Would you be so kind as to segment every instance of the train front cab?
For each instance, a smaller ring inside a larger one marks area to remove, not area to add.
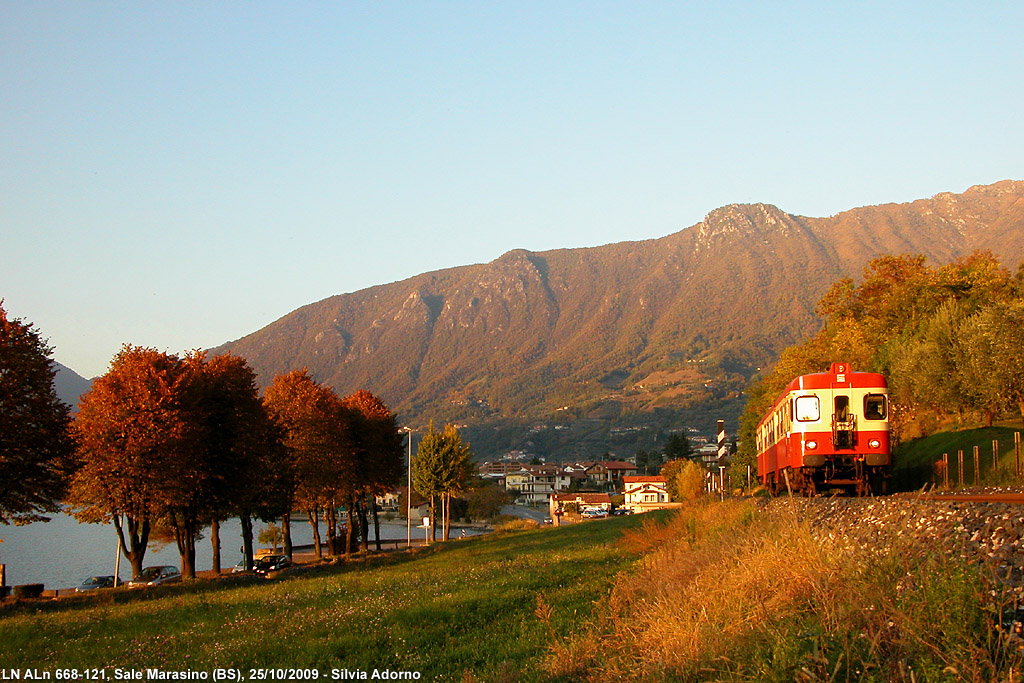
[[[852,373],[844,363],[834,363],[829,372],[801,376],[794,379],[764,422],[767,448],[759,450],[759,471],[765,484],[776,491],[788,481],[790,488],[811,495],[824,489],[843,488],[857,495],[865,495],[873,487],[882,484],[890,466],[887,386],[883,376],[875,373]]]

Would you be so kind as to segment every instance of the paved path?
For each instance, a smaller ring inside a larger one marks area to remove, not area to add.
[[[535,520],[533,521],[541,522],[548,517],[548,510],[546,507],[542,508],[535,508],[518,505],[507,505],[501,508],[501,513],[521,518]]]

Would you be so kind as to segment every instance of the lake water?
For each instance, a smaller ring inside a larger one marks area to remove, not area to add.
[[[69,515],[56,515],[48,522],[39,522],[23,526],[0,526],[0,564],[6,564],[6,582],[8,586],[41,582],[48,589],[73,588],[91,575],[114,575],[117,540],[116,531],[111,524],[82,524]],[[220,528],[222,570],[229,569],[241,558],[241,525],[237,518],[222,523]],[[180,566],[180,558],[174,541],[166,545],[150,544],[144,559],[144,565],[167,565]],[[197,543],[196,569],[211,570],[213,553],[208,528]],[[312,529],[304,517],[292,521],[292,539],[295,546],[312,544]],[[406,527],[404,523],[381,523],[381,539],[406,539]],[[123,581],[131,578],[131,566],[122,555],[120,563],[120,576]],[[423,540],[425,530],[413,526],[413,540]],[[265,525],[256,521],[254,525],[254,537]],[[325,527],[321,522],[322,540],[326,538]],[[370,537],[375,538],[371,520]],[[468,534],[479,533],[469,529]]]

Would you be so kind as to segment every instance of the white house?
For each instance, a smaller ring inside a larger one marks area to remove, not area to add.
[[[667,489],[667,481],[665,476],[627,476],[623,478],[625,502],[623,506],[632,509],[635,514],[667,507],[670,501]]]

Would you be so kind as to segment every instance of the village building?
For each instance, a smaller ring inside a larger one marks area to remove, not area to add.
[[[516,472],[510,473],[505,476],[505,485],[507,491],[515,493],[520,504],[534,505],[545,504],[553,493],[569,488],[571,477],[559,467],[554,465],[536,465],[522,467]]]
[[[667,481],[665,476],[630,476],[624,477],[624,500],[623,507],[629,508],[636,514],[667,507],[671,507],[669,495],[667,491]]]
[[[635,464],[627,462],[616,461],[594,462],[588,466],[586,472],[589,480],[595,484],[607,488],[618,488],[625,476],[634,476],[638,474],[638,470]]]

